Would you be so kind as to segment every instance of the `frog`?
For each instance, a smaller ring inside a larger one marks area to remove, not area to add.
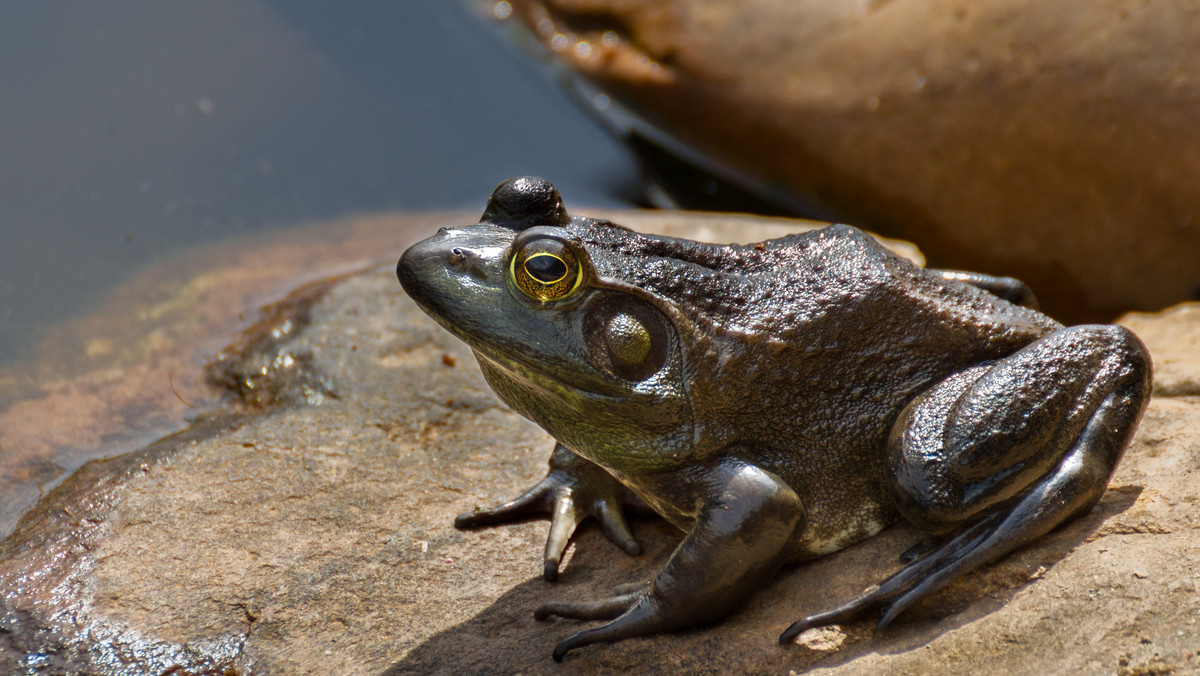
[[[486,382],[507,406],[542,427],[555,440],[546,477],[512,501],[459,515],[458,528],[491,526],[549,515],[551,523],[542,561],[545,580],[556,579],[564,551],[580,523],[593,518],[616,545],[631,555],[641,550],[628,524],[627,510],[649,508],[682,532],[682,538],[655,576],[620,586],[606,599],[552,602],[535,609],[534,617],[599,622],[556,643],[554,661],[583,646],[672,631],[718,621],[734,611],[784,567],[831,554],[905,521],[930,537],[902,556],[900,569],[841,606],[804,614],[778,637],[785,645],[809,628],[849,622],[878,609],[881,630],[906,608],[965,574],[1029,544],[1094,507],[1103,495],[1148,403],[1152,377],[1151,357],[1137,336],[1117,324],[1065,325],[1040,312],[1029,288],[1013,278],[926,268],[899,256],[853,225],[836,224],[753,244],[713,244],[637,232],[608,220],[568,214],[558,190],[545,179],[521,176],[498,185],[477,224],[446,228],[405,250],[396,267],[402,288],[426,314],[472,349]]]

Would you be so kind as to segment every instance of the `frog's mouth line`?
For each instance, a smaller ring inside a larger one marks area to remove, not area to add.
[[[485,332],[467,330],[459,323],[446,318],[442,312],[430,309],[422,299],[410,293],[421,309],[440,325],[457,338],[470,346],[478,361],[507,374],[513,379],[550,396],[556,396],[571,399],[588,398],[616,403],[629,400],[634,396],[632,392],[615,387],[604,389],[587,389],[548,374],[549,368],[539,368],[529,363],[529,359],[516,356],[494,341],[484,341],[479,338]]]
[[[486,363],[491,367],[507,374],[517,381],[546,394],[566,400],[576,400],[583,398],[617,403],[630,400],[634,394],[614,388],[608,392],[583,388],[548,374],[547,370],[534,368],[523,360],[511,356],[493,348],[487,351],[478,347],[472,347],[477,359],[482,363]]]

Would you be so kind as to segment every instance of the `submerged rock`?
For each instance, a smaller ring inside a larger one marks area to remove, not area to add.
[[[469,349],[434,324],[403,295],[391,269],[405,238],[398,237],[387,264],[341,278],[319,294],[292,296],[282,312],[225,353],[220,372],[242,385],[253,368],[282,354],[305,357],[305,372],[294,379],[283,368],[267,400],[231,398],[210,407],[190,429],[114,459],[89,463],[43,498],[0,546],[0,673],[199,674],[555,673],[548,652],[579,624],[533,621],[532,609],[546,600],[599,596],[614,585],[653,573],[680,537],[659,519],[637,520],[632,526],[646,553],[629,558],[594,530],[585,527],[555,584],[540,577],[545,521],[462,533],[452,527],[454,514],[511,497],[541,475],[552,443],[546,434],[501,405],[481,377]],[[567,659],[579,669],[735,673],[817,669],[895,673],[968,670],[977,673],[1111,671],[1165,664],[1179,671],[1198,668],[1200,524],[1199,398],[1158,394],[1100,507],[1028,548],[956,582],[877,633],[869,620],[803,634],[796,645],[779,647],[777,634],[806,611],[844,601],[898,567],[897,557],[921,536],[901,526],[837,554],[786,569],[742,610],[715,626],[579,650]],[[700,232],[708,239],[749,241],[780,234],[795,224],[724,217],[619,215],[619,220],[639,229]],[[1159,363],[1182,357],[1167,338],[1149,341]],[[268,340],[269,329],[299,314],[308,318]],[[1179,316],[1137,319],[1170,327]]]

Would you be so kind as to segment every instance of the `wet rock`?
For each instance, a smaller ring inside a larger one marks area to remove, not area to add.
[[[760,0],[720,3],[703,0],[512,0],[496,15],[520,18],[554,55],[596,82],[607,95],[626,102],[672,136],[761,186],[781,188],[821,214],[915,241],[935,265],[1017,276],[1030,284],[1050,312],[1071,321],[1109,319],[1128,309],[1154,310],[1195,297],[1200,279],[1200,192],[1194,188],[1195,167],[1200,163],[1200,125],[1193,123],[1200,100],[1200,9],[1193,4],[1118,0],[1041,3],[1024,0],[928,0],[903,2]]]
[[[0,673],[200,674],[552,673],[563,670],[548,659],[553,644],[579,627],[569,621],[534,622],[531,610],[548,599],[588,598],[653,573],[680,536],[658,519],[638,519],[632,526],[647,552],[629,558],[593,529],[584,528],[555,584],[541,579],[545,521],[465,533],[451,527],[454,514],[513,496],[541,475],[552,442],[544,433],[499,404],[476,368],[471,352],[428,319],[402,294],[389,264],[341,280],[301,307],[308,324],[269,341],[251,337],[226,354],[229,364],[254,363],[255,353],[304,355],[328,395],[312,399],[283,382],[276,391],[301,393],[261,413],[240,399],[209,409],[191,429],[120,457],[90,463],[49,493],[0,546]],[[1158,395],[1100,507],[1032,546],[961,580],[908,612],[883,633],[866,620],[801,636],[798,645],[779,647],[775,638],[791,621],[811,610],[846,600],[899,566],[896,558],[921,537],[900,526],[838,554],[788,569],[735,615],[712,627],[583,649],[568,656],[568,669],[706,673],[754,673],[812,669],[898,673],[970,670],[975,673],[1110,671],[1168,666],[1180,671],[1198,668],[1200,525],[1200,398]],[[705,229],[710,238],[751,240],[782,232],[779,224],[700,216],[655,224],[622,214],[634,228]],[[1156,359],[1167,359],[1175,347],[1153,343]]]
[[[290,229],[285,234],[271,233],[236,238],[194,249],[146,268],[116,290],[93,314],[53,328],[33,358],[0,371],[0,537],[10,533],[18,517],[41,496],[41,487],[74,470],[88,460],[118,455],[188,426],[188,420],[212,408],[223,390],[213,390],[201,365],[211,361],[239,330],[260,319],[257,308],[312,280],[323,279],[379,264],[380,252],[401,249],[448,220],[468,222],[475,213],[360,217]],[[285,328],[287,316],[261,318],[263,333]]]

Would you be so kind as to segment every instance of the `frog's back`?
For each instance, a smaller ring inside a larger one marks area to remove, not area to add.
[[[888,430],[904,405],[933,384],[966,367],[1006,356],[1058,327],[1058,323],[1037,312],[1011,304],[987,292],[911,264],[854,227],[837,225],[751,245],[715,245],[615,232],[599,259],[598,271],[665,298],[697,324],[699,337],[684,347],[689,363],[691,398],[715,450],[733,445],[749,449],[750,460],[782,477],[800,495],[809,513],[806,534],[797,541],[797,558],[829,552],[873,534],[895,518],[884,478],[883,458]]]
[[[1059,325],[1040,313],[1010,304],[987,292],[918,267],[881,246],[874,238],[849,225],[836,225],[750,245],[719,245],[637,233],[607,222],[586,221],[578,231],[590,248],[604,252],[594,259],[600,275],[622,279],[633,286],[653,292],[686,311],[717,333],[732,332],[740,339],[777,340],[792,345],[803,344],[816,328],[837,325],[845,328],[883,318],[878,314],[904,314],[930,319],[946,329],[988,340],[1025,344]]]
[[[804,343],[803,335],[812,335],[817,327],[839,326],[838,334],[857,329],[867,342],[878,343],[892,316],[902,319],[897,335],[911,334],[918,323],[925,339],[945,341],[955,336],[966,341],[980,340],[1003,352],[1002,343],[1017,348],[1060,326],[1041,313],[1011,304],[990,293],[917,266],[886,249],[873,238],[850,225],[832,225],[825,228],[736,249],[751,253],[741,273],[757,278],[746,286],[757,290],[756,298],[749,299],[753,329],[791,343]]]

